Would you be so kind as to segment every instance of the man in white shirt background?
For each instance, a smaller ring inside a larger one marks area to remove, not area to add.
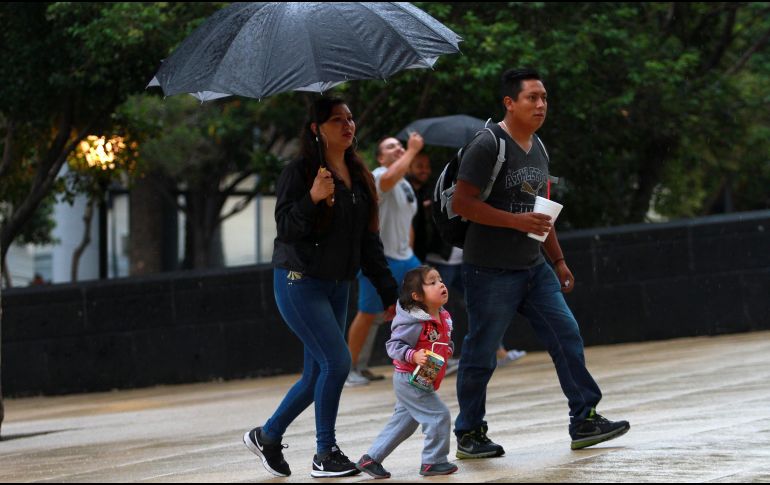
[[[380,233],[384,248],[384,252],[393,276],[400,285],[406,272],[420,265],[420,261],[414,254],[410,244],[412,237],[412,220],[417,210],[417,200],[413,189],[405,177],[415,156],[423,149],[424,141],[418,133],[411,133],[405,149],[399,140],[393,137],[383,138],[377,145],[376,157],[380,166],[373,171],[379,199],[379,211]],[[360,273],[358,277],[359,286],[358,311],[349,329],[348,340],[353,366],[347,381],[346,386],[358,386],[368,384],[370,379],[361,374],[360,366],[373,380],[377,378],[365,369],[366,363],[358,363],[360,353],[374,322],[384,311],[380,298],[367,278]]]

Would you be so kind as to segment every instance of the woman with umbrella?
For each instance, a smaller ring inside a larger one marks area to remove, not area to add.
[[[288,476],[291,472],[283,457],[281,440],[287,428],[312,402],[315,406],[317,453],[313,459],[311,477],[335,477],[359,474],[354,464],[338,448],[335,435],[335,426],[341,392],[351,366],[351,358],[344,338],[347,315],[349,287],[360,269],[374,284],[386,308],[392,309],[397,299],[397,285],[388,269],[378,231],[378,203],[373,178],[355,151],[354,142],[356,126],[349,108],[341,99],[320,98],[315,104],[312,115],[303,132],[301,157],[283,170],[276,188],[277,200],[276,211],[277,235],[273,257],[275,298],[280,312],[289,327],[304,343],[304,370],[301,378],[289,391],[273,415],[264,425],[253,429],[244,435],[244,444],[260,457],[267,470],[276,476]]]

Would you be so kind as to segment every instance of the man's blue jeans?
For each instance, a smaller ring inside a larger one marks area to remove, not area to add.
[[[274,292],[279,311],[289,327],[304,343],[304,367],[302,377],[289,391],[273,415],[263,427],[263,434],[272,441],[280,441],[287,428],[310,404],[315,403],[317,454],[329,452],[336,443],[335,426],[341,393],[351,367],[351,356],[344,338],[350,285],[349,281],[326,281],[293,273],[277,267],[274,271]],[[281,346],[281,342],[267,342],[264,344]]]
[[[457,392],[460,410],[455,422],[455,432],[458,438],[464,433],[477,429],[484,424],[487,385],[496,366],[496,351],[507,327],[517,311],[527,317],[541,342],[546,346],[553,360],[562,389],[568,400],[572,425],[584,420],[601,399],[601,392],[585,365],[582,338],[576,321],[563,296],[558,279],[550,266],[544,263],[528,270],[516,271],[481,267],[468,264],[463,264],[463,275],[466,292],[469,331],[464,340],[457,378]]]

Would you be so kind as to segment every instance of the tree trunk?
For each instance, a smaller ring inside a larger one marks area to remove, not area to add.
[[[2,441],[2,426],[4,419],[4,408],[2,390],[2,319],[3,315],[2,296],[2,285],[0,282],[0,441]],[[0,267],[0,272],[5,273],[5,264],[3,263]]]
[[[632,195],[627,213],[624,221],[617,221],[621,223],[640,223],[645,221],[649,210],[654,190],[660,180],[666,161],[676,149],[676,142],[672,139],[661,137],[652,137],[644,153],[644,164],[638,172],[638,187]]]
[[[206,228],[194,223],[193,243],[194,247],[193,269],[203,269],[211,267],[211,261],[209,252],[210,242],[210,234],[208,234]]]
[[[186,204],[186,231],[184,267],[188,269],[202,269],[223,266],[222,243],[218,233],[220,229],[220,216],[227,196],[219,193],[210,194],[204,189],[190,191],[185,194]]]
[[[14,130],[14,126],[13,122],[8,122],[6,126],[6,135],[5,139],[2,159],[0,159],[0,179],[10,170],[11,165],[12,153]]]
[[[6,256],[4,254],[1,261],[2,273],[2,282],[0,282],[0,286],[4,281],[6,288],[12,288],[13,286],[12,278],[10,272],[8,268]]]
[[[0,259],[0,441],[2,441],[2,426],[4,419],[4,406],[2,390],[2,319],[3,315],[2,292],[2,280],[10,281],[10,273],[9,275],[5,257],[5,252],[0,250],[3,254],[2,259]],[[11,287],[9,283],[7,287]]]
[[[211,224],[211,221],[202,221],[199,223],[193,220],[191,237],[193,252],[191,260],[192,262],[192,269],[201,269],[223,267],[224,262],[221,233],[220,234],[221,226],[217,224]]]
[[[83,219],[85,224],[83,236],[80,244],[76,249],[73,254],[71,270],[71,281],[74,283],[78,281],[78,275],[79,263],[83,253],[91,241],[91,225],[93,217],[93,211],[96,199],[91,196],[88,201]]]
[[[157,178],[150,180],[154,175],[150,174],[143,178],[136,181],[131,188],[130,197],[130,272],[131,276],[160,273],[163,269],[162,253],[164,229],[163,219],[164,213],[162,209],[166,202],[162,194],[156,185],[161,182]]]
[[[52,142],[47,153],[35,162],[37,175],[29,193],[22,203],[15,207],[11,215],[5,222],[0,233],[0,258],[5,259],[6,254],[14,240],[28,220],[32,217],[42,201],[49,192],[62,166],[66,162],[66,157],[86,135],[79,136],[74,143],[67,144],[72,127],[73,105],[70,99],[61,120],[57,136]]]

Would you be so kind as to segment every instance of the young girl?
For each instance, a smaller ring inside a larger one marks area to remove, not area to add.
[[[433,383],[433,389],[424,390],[411,384],[410,377],[417,366],[428,363],[428,350],[440,355],[446,361],[453,353],[453,344],[451,340],[452,325],[450,315],[441,307],[448,301],[448,291],[436,270],[427,266],[421,266],[406,273],[397,306],[397,315],[392,324],[392,335],[386,345],[388,354],[393,360],[395,367],[393,382],[397,400],[393,416],[368,451],[355,465],[358,469],[376,478],[388,478],[392,475],[381,466],[382,461],[402,442],[414,433],[418,426],[422,425],[425,437],[420,474],[425,476],[450,474],[457,471],[457,466],[447,461],[450,444],[451,427],[450,411],[435,392],[439,387],[446,371],[446,365],[442,366]]]

